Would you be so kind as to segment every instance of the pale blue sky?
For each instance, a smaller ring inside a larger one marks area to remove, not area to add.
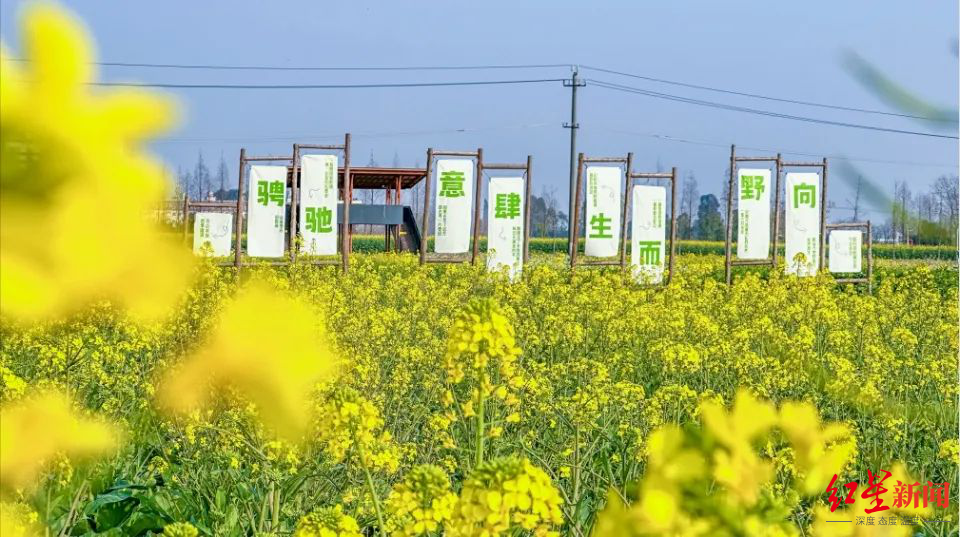
[[[959,65],[953,51],[958,31],[957,2],[827,1],[783,2],[455,2],[167,1],[161,2],[66,2],[92,28],[102,61],[126,62],[298,66],[370,66],[577,63],[720,88],[855,107],[890,110],[846,72],[841,61],[845,51],[855,51],[933,104],[956,107]],[[372,151],[380,164],[390,165],[396,152],[402,165],[423,164],[426,148],[470,149],[482,146],[489,161],[522,161],[528,153],[534,155],[536,193],[546,184],[563,200],[567,196],[569,132],[560,125],[569,119],[569,89],[555,84],[438,88],[269,91],[173,90],[184,107],[184,123],[154,149],[172,168],[192,166],[200,149],[214,170],[222,151],[234,182],[239,147],[254,153],[288,153],[293,142],[326,142],[348,130],[355,133],[354,163],[366,164]],[[929,164],[922,165],[853,162],[889,192],[895,180],[909,180],[922,191],[940,174],[957,172],[958,141],[817,125],[677,103],[589,86],[581,89],[579,149],[591,155],[619,155],[633,150],[638,170],[675,166],[696,174],[702,192],[720,192],[731,142],[745,147]],[[103,67],[103,79],[154,82],[283,84],[556,78],[569,77],[569,69],[443,72],[286,72],[174,70]],[[933,130],[931,125],[906,119],[806,107],[705,92],[586,71],[586,76],[662,92],[797,115],[912,130]],[[6,46],[17,51],[16,14],[23,1],[0,1],[0,33]],[[850,190],[834,175],[829,200],[844,206]],[[718,145],[699,145],[654,138],[649,133]],[[849,216],[845,210],[834,210],[831,219]],[[886,214],[871,213],[876,222]]]

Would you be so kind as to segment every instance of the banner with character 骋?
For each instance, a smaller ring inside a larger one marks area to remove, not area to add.
[[[247,234],[247,255],[254,257],[283,257],[285,240],[286,184],[288,168],[284,166],[256,166],[251,166],[249,176]]]

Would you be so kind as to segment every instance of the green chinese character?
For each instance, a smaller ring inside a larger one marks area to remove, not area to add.
[[[319,233],[328,233],[332,231],[332,211],[324,207],[308,207],[306,210],[306,227],[310,232]]]
[[[793,204],[794,208],[799,208],[800,205],[807,205],[811,208],[815,208],[816,204],[816,186],[804,183],[800,184],[794,185],[793,190]]]
[[[741,190],[741,199],[752,199],[759,200],[765,189],[763,180],[763,176],[741,176],[740,184]]]
[[[279,181],[274,181],[269,184],[270,194],[270,201],[275,203],[279,206],[283,206],[285,199],[285,186],[283,182]]]
[[[269,200],[269,183],[266,181],[257,181],[257,200],[259,204],[266,206]]]
[[[599,213],[592,217],[590,222],[591,230],[590,238],[597,238],[599,239],[612,238],[612,234],[608,232],[612,229],[609,224],[613,219],[605,216],[604,213]]]
[[[638,252],[639,264],[644,265],[658,265],[660,262],[660,251],[661,241],[638,241]]]
[[[500,219],[513,219],[520,216],[520,195],[516,193],[506,193],[504,194],[497,194],[495,200],[495,218]]]
[[[451,198],[461,197],[465,196],[464,187],[464,173],[459,171],[445,171],[440,174],[440,189],[439,196]]]

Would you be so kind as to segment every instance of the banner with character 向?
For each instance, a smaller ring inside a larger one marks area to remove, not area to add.
[[[818,173],[787,173],[786,178],[785,234],[785,273],[801,276],[814,276],[819,269],[820,237],[820,178]]]

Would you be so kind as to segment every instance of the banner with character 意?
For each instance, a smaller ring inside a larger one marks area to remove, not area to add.
[[[466,253],[470,248],[473,207],[474,162],[467,159],[445,159],[437,161],[437,189],[434,214],[435,230],[434,249],[435,253],[452,254]]]

